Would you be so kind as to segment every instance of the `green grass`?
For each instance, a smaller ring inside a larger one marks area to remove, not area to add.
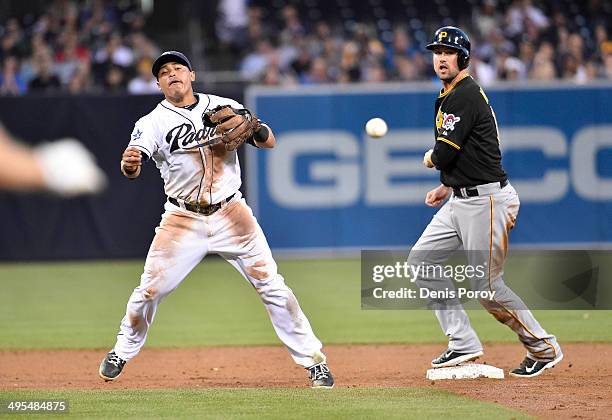
[[[0,349],[37,348],[108,348],[114,344],[116,333],[131,291],[139,282],[143,261],[0,264]],[[207,259],[194,270],[178,289],[161,304],[147,343],[148,347],[184,347],[214,345],[236,345],[279,344],[264,309],[252,287],[228,264],[218,259]],[[359,260],[279,261],[279,269],[298,297],[318,336],[326,343],[418,343],[446,341],[433,314],[424,310],[386,311],[360,310],[360,269]],[[563,342],[590,341],[612,341],[612,317],[610,311],[534,311],[542,324]],[[471,311],[471,319],[483,341],[513,342],[517,339],[509,329],[499,324],[484,310]]]
[[[329,418],[338,419],[383,418],[387,419],[400,418],[444,418],[451,412],[455,418],[490,419],[528,418],[525,414],[491,403],[479,402],[428,386],[428,388],[396,388],[392,389],[362,388],[323,390],[299,389],[217,389],[195,390],[132,390],[108,391],[40,391],[0,392],[0,400],[29,399],[66,399],[69,405],[69,417],[88,418],[237,418],[243,419],[252,418],[262,419],[281,418]],[[9,416],[0,414],[1,419]]]

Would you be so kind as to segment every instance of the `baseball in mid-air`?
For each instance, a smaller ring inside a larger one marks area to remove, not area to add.
[[[375,138],[379,138],[384,136],[388,132],[388,127],[385,121],[381,118],[373,118],[367,121],[365,128],[366,133],[371,137]]]

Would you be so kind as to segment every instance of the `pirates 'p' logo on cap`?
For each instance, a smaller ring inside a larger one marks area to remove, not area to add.
[[[438,42],[439,42],[443,41],[441,40],[448,36],[447,32],[445,31],[443,31],[439,33],[438,38]]]

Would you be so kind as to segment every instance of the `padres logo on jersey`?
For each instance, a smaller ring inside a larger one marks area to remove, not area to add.
[[[170,153],[171,153],[178,149],[188,150],[208,145],[210,143],[206,141],[202,142],[204,140],[209,140],[214,134],[215,127],[204,127],[196,131],[192,125],[188,123],[184,123],[169,130],[165,137],[166,143],[170,145]]]

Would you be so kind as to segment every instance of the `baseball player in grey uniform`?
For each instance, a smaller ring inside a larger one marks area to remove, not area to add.
[[[168,198],[163,215],[149,250],[139,285],[130,296],[114,348],[104,358],[99,369],[100,376],[107,381],[116,380],[128,360],[136,356],[144,344],[158,305],[164,297],[171,293],[208,253],[219,254],[241,273],[258,293],[270,316],[274,329],[296,363],[308,369],[313,388],[332,388],[334,381],[321,351],[322,345],[314,333],[295,296],[279,273],[264,234],[238,189],[241,185],[240,168],[236,150],[244,141],[258,148],[273,148],[276,141],[271,129],[237,102],[227,98],[193,92],[192,83],[196,78],[189,59],[179,51],[167,51],[153,63],[152,71],[165,98],[155,109],[136,122],[129,144],[122,155],[121,171],[129,179],[138,178],[142,162],[152,159],[160,171]]]
[[[492,299],[480,299],[480,303],[499,321],[512,328],[528,352],[521,365],[509,372],[511,376],[528,377],[536,376],[560,362],[564,357],[555,337],[543,329],[522,301],[503,281],[503,265],[507,250],[509,232],[514,226],[520,203],[515,189],[511,186],[501,165],[501,157],[496,119],[487,97],[481,88],[467,72],[471,43],[463,31],[454,27],[442,27],[435,32],[433,41],[426,47],[433,51],[433,67],[443,86],[435,106],[435,146],[424,154],[424,166],[440,170],[441,185],[427,194],[425,203],[435,208],[447,200],[435,215],[411,251],[409,259],[411,264],[425,263],[434,266],[442,263],[461,246],[467,251],[470,265],[486,267],[485,276],[473,282],[477,289],[495,292]],[[477,358],[483,354],[483,348],[461,304],[456,300],[431,300],[430,303],[449,342],[448,349],[430,363],[435,367],[454,366]],[[431,276],[418,278],[416,283],[431,290],[453,287],[450,279]]]

